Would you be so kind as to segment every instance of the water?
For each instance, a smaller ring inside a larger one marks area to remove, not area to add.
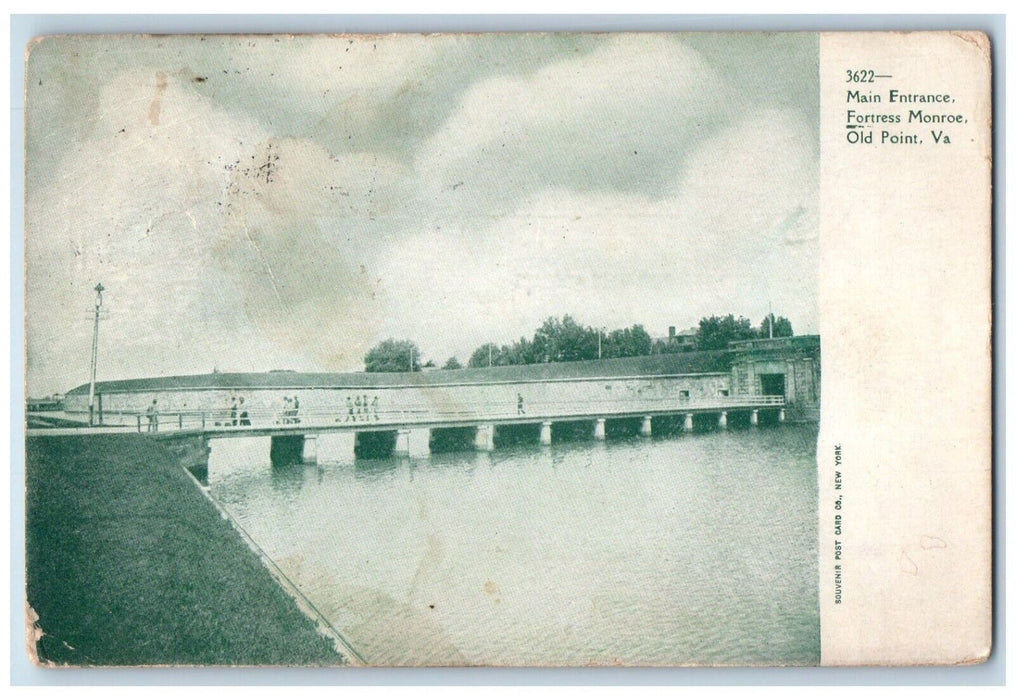
[[[369,663],[389,665],[453,664],[562,665],[611,664],[815,664],[819,659],[815,426],[787,426],[660,438],[513,447],[482,453],[435,454],[426,459],[363,460],[275,469],[262,457],[214,461],[209,476],[212,493]]]

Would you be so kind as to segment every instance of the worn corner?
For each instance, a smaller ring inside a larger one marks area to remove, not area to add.
[[[963,30],[950,32],[952,36],[957,38],[969,45],[979,52],[985,61],[990,62],[991,58],[991,40],[989,36],[986,32],[979,30]]]
[[[25,605],[26,645],[26,649],[28,657],[32,664],[38,667],[45,668],[52,668],[56,666],[52,662],[40,657],[38,651],[38,643],[45,634],[39,623],[39,616],[31,605],[26,601]]]

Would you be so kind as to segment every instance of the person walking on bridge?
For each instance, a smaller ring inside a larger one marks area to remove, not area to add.
[[[517,411],[518,415],[525,415],[524,404],[524,399],[520,392],[517,398]]]
[[[157,432],[158,428],[158,414],[157,399],[153,399],[152,403],[148,407],[146,412],[148,421],[148,432]]]

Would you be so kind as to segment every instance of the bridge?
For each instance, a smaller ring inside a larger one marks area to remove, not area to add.
[[[209,438],[265,436],[273,438],[273,453],[300,451],[301,459],[307,461],[316,457],[314,446],[307,443],[320,435],[331,433],[394,433],[394,454],[419,455],[429,452],[432,430],[475,429],[474,446],[481,450],[493,450],[495,433],[499,426],[522,425],[540,425],[540,444],[552,444],[554,423],[590,422],[592,439],[605,440],[607,420],[640,419],[639,435],[651,436],[654,416],[683,416],[682,428],[686,433],[695,430],[696,421],[713,420],[716,428],[727,428],[729,412],[742,411],[748,414],[750,425],[759,425],[759,411],[771,410],[782,423],[785,419],[785,398],[781,396],[728,397],[668,400],[657,399],[612,402],[590,401],[582,403],[556,402],[507,410],[500,406],[484,405],[461,409],[440,409],[430,406],[371,412],[367,410],[359,414],[345,406],[319,407],[312,410],[267,411],[255,410],[233,415],[232,411],[179,411],[167,414],[133,414],[132,424],[119,426],[118,430],[156,433],[160,435],[193,435]],[[299,445],[286,440],[300,440]]]
[[[505,426],[531,426],[539,428],[539,444],[548,445],[553,443],[555,423],[587,423],[592,440],[606,440],[607,421],[638,419],[640,436],[652,436],[654,417],[680,417],[682,432],[689,433],[704,427],[726,429],[731,412],[743,412],[752,426],[758,425],[761,410],[771,413],[777,422],[785,421],[785,397],[764,395],[632,400],[571,402],[554,401],[508,409],[492,404],[450,409],[427,406],[371,411],[370,406],[358,408],[339,405],[277,411],[258,409],[244,411],[220,410],[212,411],[192,410],[163,413],[122,412],[115,424],[91,429],[96,432],[128,432],[151,433],[153,437],[170,440],[182,447],[188,444],[182,438],[194,438],[185,451],[198,454],[197,466],[206,461],[210,440],[225,438],[271,437],[270,455],[274,463],[312,462],[340,455],[319,454],[318,437],[334,433],[348,433],[354,436],[353,450],[355,455],[365,434],[388,434],[393,455],[421,457],[429,454],[433,436],[441,431],[471,431],[471,444],[478,450],[494,450],[496,432]]]
[[[120,414],[129,418],[118,426],[118,431],[194,433],[214,437],[241,436],[276,436],[312,431],[316,433],[341,432],[361,432],[474,427],[480,425],[530,424],[588,420],[598,422],[610,419],[641,417],[645,422],[645,434],[651,434],[652,416],[680,414],[684,416],[688,427],[693,426],[696,413],[712,413],[718,416],[718,428],[726,427],[725,416],[732,411],[748,411],[753,416],[752,423],[757,424],[759,410],[774,409],[785,414],[786,397],[762,395],[668,400],[658,398],[634,401],[549,402],[535,406],[523,404],[521,409],[508,410],[496,405],[473,406],[467,409],[442,409],[430,406],[358,413],[344,406],[321,407],[310,410],[272,411],[260,409],[248,410],[246,420],[228,410],[208,411],[192,410],[157,414],[151,417],[146,413],[136,412]]]
[[[817,407],[818,375],[817,341],[809,343],[806,338],[764,342],[755,341],[745,349],[565,363],[406,373],[303,374],[294,372],[222,373],[101,382],[96,385],[97,415],[88,413],[87,384],[66,393],[67,416],[76,415],[102,430],[151,433],[159,439],[190,440],[199,452],[215,439],[262,436],[270,438],[273,461],[329,459],[333,441],[318,439],[334,434],[352,434],[354,453],[363,445],[385,445],[394,455],[427,455],[434,440],[450,434],[480,450],[494,449],[498,433],[526,429],[544,445],[554,442],[555,426],[566,424],[571,436],[588,429],[591,439],[605,440],[609,423],[623,422],[643,436],[651,436],[656,418],[689,432],[703,428],[724,429],[732,419],[747,425],[783,422],[792,413],[795,421]]]

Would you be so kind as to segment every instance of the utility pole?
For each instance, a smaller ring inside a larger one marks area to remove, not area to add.
[[[492,351],[493,343],[488,343],[488,367],[492,367]]]
[[[91,359],[90,376],[89,401],[89,426],[94,425],[94,410],[98,341],[100,314],[102,303],[102,292],[105,290],[100,281],[94,289],[96,293],[96,298],[94,312],[94,320]]]

